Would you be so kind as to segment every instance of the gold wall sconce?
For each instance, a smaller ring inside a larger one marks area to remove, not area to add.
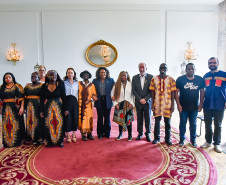
[[[191,62],[195,60],[197,60],[198,56],[198,55],[195,50],[195,48],[192,49],[191,44],[192,46],[192,42],[187,42],[188,47],[185,51],[184,54],[184,58],[186,61],[186,62],[184,61],[182,62],[180,68],[181,66],[181,74],[184,75],[186,74],[185,69],[186,69],[186,65]]]
[[[8,49],[6,57],[8,61],[10,61],[14,62],[14,65],[16,65],[16,62],[20,61],[21,57],[21,55],[19,53],[18,49],[16,47],[16,43],[12,43],[11,46],[11,47],[12,48]]]
[[[198,56],[198,53],[197,55],[194,47],[193,49],[191,48],[192,42],[187,42],[188,47],[185,51],[184,56],[185,60],[187,60],[189,64],[190,61],[197,60]]]

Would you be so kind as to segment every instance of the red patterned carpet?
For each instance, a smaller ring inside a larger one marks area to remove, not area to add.
[[[65,143],[65,148],[60,148],[56,147],[48,148],[42,146],[38,147],[31,145],[24,145],[18,148],[4,149],[0,150],[0,184],[32,184],[36,185],[49,184],[68,184],[72,185],[79,184],[145,184],[149,185],[156,184],[208,184],[208,185],[217,184],[217,173],[215,165],[208,155],[200,148],[196,149],[187,144],[183,147],[178,146],[178,133],[173,129],[171,138],[174,145],[169,147],[164,144],[164,127],[161,128],[161,143],[156,145],[146,142],[145,138],[140,141],[136,141],[135,138],[137,136],[136,127],[136,121],[133,125],[133,142],[127,142],[127,132],[123,134],[123,139],[119,141],[114,140],[118,134],[118,128],[116,124],[112,122],[112,130],[110,139],[105,138],[101,140],[97,139],[96,132],[94,132],[95,140],[86,142],[82,141],[79,133],[77,133],[78,139],[77,143]]]

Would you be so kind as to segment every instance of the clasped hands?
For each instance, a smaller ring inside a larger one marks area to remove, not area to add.
[[[89,99],[84,103],[87,104],[91,102],[93,101],[91,100],[95,101],[99,100],[98,99],[96,95],[92,95],[92,99],[93,100]]]
[[[140,102],[142,104],[146,104],[147,101],[145,99],[141,99]]]

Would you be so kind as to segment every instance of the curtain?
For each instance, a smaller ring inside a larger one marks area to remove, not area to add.
[[[220,64],[223,64],[223,67],[226,72],[226,0],[223,1],[223,2],[219,4],[219,14],[218,31],[218,58],[220,62]]]

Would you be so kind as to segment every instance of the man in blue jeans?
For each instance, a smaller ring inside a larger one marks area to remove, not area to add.
[[[208,66],[210,70],[210,72],[206,73],[203,78],[204,78],[206,87],[204,105],[203,103],[204,114],[205,128],[206,132],[205,136],[206,142],[200,147],[205,148],[210,147],[213,139],[213,141],[214,147],[216,152],[221,153],[222,151],[221,146],[220,148],[221,138],[221,127],[225,109],[226,103],[226,72],[219,70],[218,69],[219,62],[217,58],[213,57],[208,60]],[[212,121],[214,118],[214,132],[213,134],[212,127]]]
[[[184,145],[185,136],[187,119],[189,118],[190,130],[190,140],[191,144],[193,147],[197,147],[196,140],[196,123],[198,111],[200,112],[202,109],[203,102],[204,98],[204,92],[205,84],[203,78],[197,75],[194,75],[195,71],[195,65],[192,63],[188,63],[186,66],[186,75],[180,76],[176,81],[176,89],[177,87],[176,99],[178,110],[180,114],[180,123],[179,127],[180,133],[180,140],[179,145],[182,146]],[[200,102],[199,99],[199,94],[200,96]]]

